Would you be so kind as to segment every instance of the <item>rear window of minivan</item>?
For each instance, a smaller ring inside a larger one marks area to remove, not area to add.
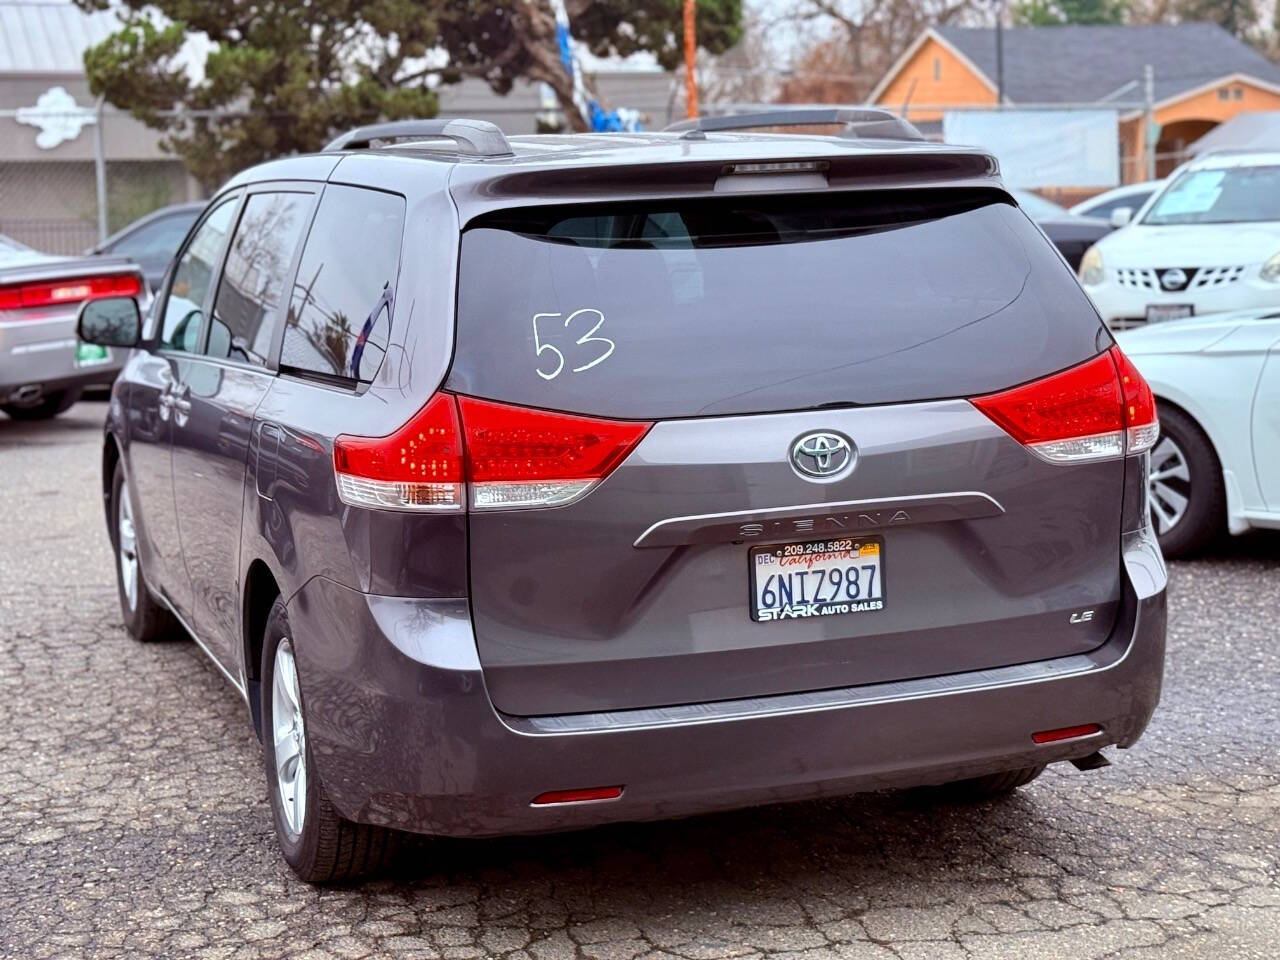
[[[447,385],[458,392],[518,404],[619,418],[652,419],[797,410],[829,405],[894,403],[989,393],[1073,365],[1097,353],[1101,322],[1070,271],[1040,231],[998,191],[919,190],[911,191],[728,197],[528,208],[491,213],[470,223],[462,236],[455,359]]]

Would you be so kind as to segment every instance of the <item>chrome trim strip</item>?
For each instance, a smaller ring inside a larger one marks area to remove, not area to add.
[[[639,729],[734,721],[778,715],[822,711],[893,701],[927,698],[1066,678],[1108,669],[1116,663],[1103,663],[1095,653],[943,676],[884,682],[860,686],[705,703],[591,713],[526,717],[500,714],[505,726],[525,735],[551,735],[609,733]]]
[[[161,594],[153,594],[171,613],[195,643],[218,670],[232,685],[248,706],[249,702],[246,688],[242,681],[230,673],[186,621],[176,610],[168,598]]]
[[[815,528],[810,531],[792,530],[745,536],[737,530],[725,531],[719,529],[730,524],[759,523],[775,520],[802,520],[825,517],[835,513],[868,513],[891,511],[905,511],[916,507],[930,512],[922,517],[891,518],[885,522],[861,523],[848,529],[873,529],[897,524],[947,521],[1000,515],[1005,512],[1003,506],[988,494],[977,491],[957,491],[946,493],[810,504],[669,518],[654,523],[635,540],[633,546],[637,548],[680,545],[689,543],[740,540],[794,539],[807,533],[840,535],[840,527]]]

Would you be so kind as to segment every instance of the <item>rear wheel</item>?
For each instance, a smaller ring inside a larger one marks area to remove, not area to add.
[[[138,538],[131,498],[122,465],[117,463],[114,470],[110,506],[112,546],[115,554],[118,592],[124,625],[134,640],[149,642],[172,636],[176,629],[176,623],[169,611],[153,598],[146,579],[138,549]]]
[[[1038,778],[1045,768],[1045,765],[1037,765],[948,783],[936,788],[945,799],[962,802],[971,802],[992,799],[1007,795]]]
[[[79,399],[82,391],[77,388],[57,391],[44,395],[36,404],[28,405],[5,404],[0,407],[11,419],[23,421],[35,421],[52,418],[65,411]]]
[[[315,767],[313,752],[308,737],[293,638],[283,601],[275,600],[265,627],[260,683],[264,759],[276,835],[286,862],[299,878],[310,883],[334,883],[356,879],[379,871],[391,859],[400,838],[393,830],[347,821],[331,805]]]
[[[1190,417],[1175,409],[1162,409],[1160,413],[1160,437],[1150,455],[1150,471],[1148,483],[1148,500],[1153,524],[1164,555],[1169,559],[1196,553],[1219,535],[1225,527],[1225,490],[1220,464],[1208,437]]]

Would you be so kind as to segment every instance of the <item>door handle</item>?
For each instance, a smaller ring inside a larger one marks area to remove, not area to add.
[[[190,388],[188,384],[170,380],[161,392],[158,399],[159,412],[161,420],[168,420],[171,416],[176,426],[185,426],[188,421],[191,405],[189,398]]]
[[[183,396],[176,395],[171,398],[171,403],[173,410],[174,424],[179,427],[185,427],[189,419],[189,415],[191,410],[191,402]]]

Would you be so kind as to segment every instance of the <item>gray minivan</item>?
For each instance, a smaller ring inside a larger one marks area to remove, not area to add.
[[[1055,761],[1103,766],[1102,748],[1136,742],[1160,697],[1167,579],[1145,505],[1147,455],[1158,428],[1150,391],[1113,341],[1062,259],[1011,198],[987,153],[921,142],[911,127],[877,111],[827,111],[836,136],[749,132],[780,117],[728,117],[658,134],[507,137],[477,121],[411,121],[353,130],[320,154],[272,162],[240,174],[212,199],[181,247],[145,323],[131,299],[94,300],[79,318],[85,341],[134,349],[113,390],[103,452],[103,490],[126,627],[140,641],[189,632],[245,699],[263,748],[276,830],[288,864],[307,881],[343,880],[378,867],[405,831],[458,837],[551,831],[885,788],[944,784],[969,797],[1009,792]]]

